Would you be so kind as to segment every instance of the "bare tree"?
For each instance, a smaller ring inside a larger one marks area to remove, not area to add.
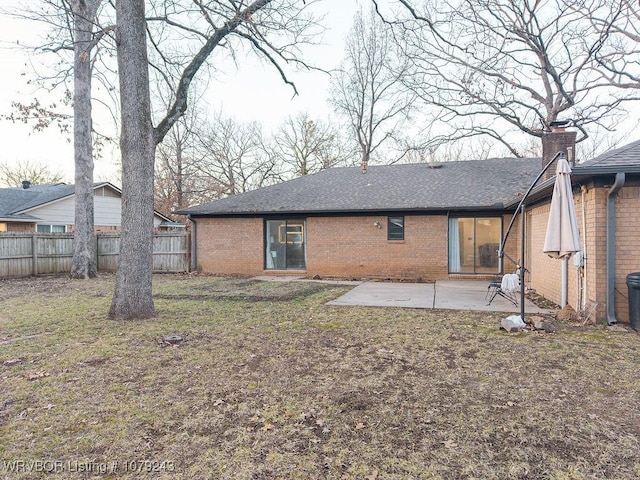
[[[199,141],[205,122],[197,109],[190,109],[173,127],[169,132],[162,143],[157,146],[156,153],[154,185],[154,202],[156,210],[170,216],[173,211],[198,203],[211,200],[210,192],[217,189],[217,184],[212,184],[207,177],[202,175],[198,167],[200,156]]]
[[[198,158],[195,164],[201,178],[208,181],[210,198],[219,198],[255,189],[280,179],[281,175],[274,155],[268,155],[264,143],[260,126],[256,123],[242,123],[232,118],[218,117],[213,123],[199,133]]]
[[[154,131],[152,121],[146,41],[145,0],[119,0],[116,6],[117,38],[122,124],[120,144],[123,171],[122,220],[122,231],[119,262],[114,293],[109,316],[119,319],[155,317],[152,295],[152,242],[153,220],[153,171],[155,147]]]
[[[35,185],[41,184],[58,183],[63,181],[64,175],[58,171],[53,171],[46,165],[41,163],[26,161],[13,164],[6,163],[0,163],[0,185],[4,185],[8,187],[18,187],[22,186],[22,182],[26,180]]]
[[[404,88],[402,80],[409,66],[405,57],[398,53],[392,31],[372,10],[367,17],[359,10],[347,39],[345,59],[341,67],[332,80],[331,101],[336,111],[346,118],[359,147],[362,164],[367,164],[382,146],[394,141],[402,144],[403,129],[414,105],[414,94]]]
[[[628,0],[587,0],[575,3],[574,7],[578,13],[590,19],[591,23],[598,33],[609,40],[595,55],[598,66],[598,73],[601,81],[605,81],[615,87],[627,91],[636,91],[640,89],[640,73],[638,69],[640,65],[640,3]],[[617,13],[616,21],[612,22],[610,19],[612,10]],[[635,97],[639,97],[636,92]]]
[[[502,134],[506,129],[515,127],[528,135],[539,137],[559,118],[570,119],[580,132],[578,142],[586,138],[588,126],[592,125],[611,128],[626,96],[612,94],[609,82],[601,80],[595,70],[596,60],[609,41],[609,28],[621,21],[620,2],[608,0],[609,8],[600,8],[602,29],[593,29],[589,16],[574,7],[578,2],[559,0],[526,0],[519,2],[504,0],[450,0],[420,7],[412,0],[399,0],[406,14],[395,18],[378,10],[388,23],[393,25],[398,38],[402,38],[405,51],[413,67],[411,76],[403,77],[410,88],[428,105],[437,107],[444,138],[455,139],[479,135],[488,136],[505,145],[512,154],[519,156],[523,153]]]
[[[46,23],[50,30],[46,40],[36,48],[37,52],[56,53],[59,57],[58,69],[51,76],[42,75],[34,82],[45,86],[48,90],[62,87],[62,102],[43,105],[36,99],[28,104],[13,102],[14,112],[4,118],[32,124],[36,132],[56,124],[62,133],[71,133],[70,124],[73,120],[74,161],[75,167],[75,224],[71,276],[88,279],[97,276],[94,230],[93,172],[94,166],[92,107],[92,78],[98,57],[95,53],[95,48],[104,36],[111,32],[112,27],[102,28],[98,26],[98,12],[104,0],[43,0],[36,5],[15,15]],[[70,103],[73,109],[73,116],[63,111]],[[69,53],[73,55],[72,68]]]
[[[75,222],[71,276],[87,279],[97,276],[96,243],[94,237],[94,196],[93,181],[94,163],[93,159],[92,94],[91,90],[92,80],[92,51],[104,32],[96,35],[95,30],[98,8],[103,0],[67,0],[73,16],[73,49],[74,55],[73,70],[74,74],[73,91],[74,131],[75,197]]]
[[[302,113],[294,117],[287,118],[275,136],[273,147],[275,154],[281,163],[286,166],[290,175],[301,176],[313,173],[339,165],[346,165],[351,153],[345,146],[346,142],[342,140],[338,129],[327,123],[312,120],[307,113]]]
[[[155,315],[152,292],[153,168],[155,148],[187,109],[189,88],[197,73],[218,47],[237,47],[236,41],[242,42],[276,68],[284,81],[292,85],[287,76],[281,62],[297,62],[298,47],[305,41],[307,29],[315,24],[310,15],[304,13],[310,2],[300,2],[296,0],[258,0],[248,3],[244,0],[213,1],[206,3],[198,2],[198,9],[179,8],[178,3],[162,2],[147,21],[162,21],[164,26],[183,40],[162,51],[163,40],[173,38],[168,30],[162,32],[162,43],[157,37],[149,39],[156,52],[153,67],[161,76],[163,71],[158,62],[170,70],[181,64],[178,84],[173,86],[173,101],[154,129],[151,119],[146,37],[145,0],[120,0],[117,5],[118,56],[121,94],[122,122],[121,150],[123,162],[123,193],[121,254],[109,317],[120,319],[148,318]],[[165,76],[166,83],[171,83],[171,77]]]

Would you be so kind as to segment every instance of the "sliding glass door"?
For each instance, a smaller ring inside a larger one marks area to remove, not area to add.
[[[450,217],[449,222],[449,273],[490,274],[498,273],[498,261],[497,254],[502,234],[502,219],[498,217]]]
[[[265,223],[265,268],[274,270],[297,269],[306,269],[305,254],[305,219],[290,219],[288,220],[267,220]]]

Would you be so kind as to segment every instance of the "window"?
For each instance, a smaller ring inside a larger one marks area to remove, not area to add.
[[[466,218],[449,218],[449,273],[491,274],[498,273],[498,260],[497,253],[502,237],[502,219],[498,217],[491,218],[483,217],[470,217]]]
[[[388,217],[388,226],[387,230],[388,236],[388,240],[404,240],[404,216],[397,216],[395,217]]]
[[[277,270],[292,269],[306,269],[305,236],[305,219],[291,219],[289,220],[267,220],[265,223],[265,268]]]
[[[39,233],[66,233],[66,225],[54,225],[42,224],[38,224],[35,230]]]
[[[7,230],[7,224],[5,223],[0,223],[0,232],[6,232]]]

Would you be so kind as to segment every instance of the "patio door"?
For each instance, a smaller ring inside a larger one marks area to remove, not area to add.
[[[502,232],[502,217],[450,217],[449,222],[449,273],[492,274],[498,273],[498,264],[497,251],[500,244]]]
[[[265,268],[274,270],[297,269],[306,269],[305,234],[305,219],[291,219],[289,220],[267,220],[265,227]]]

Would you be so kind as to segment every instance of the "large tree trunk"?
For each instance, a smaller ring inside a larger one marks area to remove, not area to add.
[[[117,18],[117,50],[119,71],[122,124],[121,139],[123,196],[122,201],[122,235],[119,264],[116,276],[116,285],[109,316],[118,319],[139,319],[150,318],[156,316],[152,295],[153,189],[155,147],[150,104],[149,79],[146,44],[145,0],[118,0],[116,12]]]
[[[74,22],[74,143],[75,169],[75,223],[72,266],[70,274],[74,277],[87,279],[97,277],[96,248],[94,232],[93,152],[92,145],[91,64],[92,36],[97,7],[100,0],[72,3]]]

